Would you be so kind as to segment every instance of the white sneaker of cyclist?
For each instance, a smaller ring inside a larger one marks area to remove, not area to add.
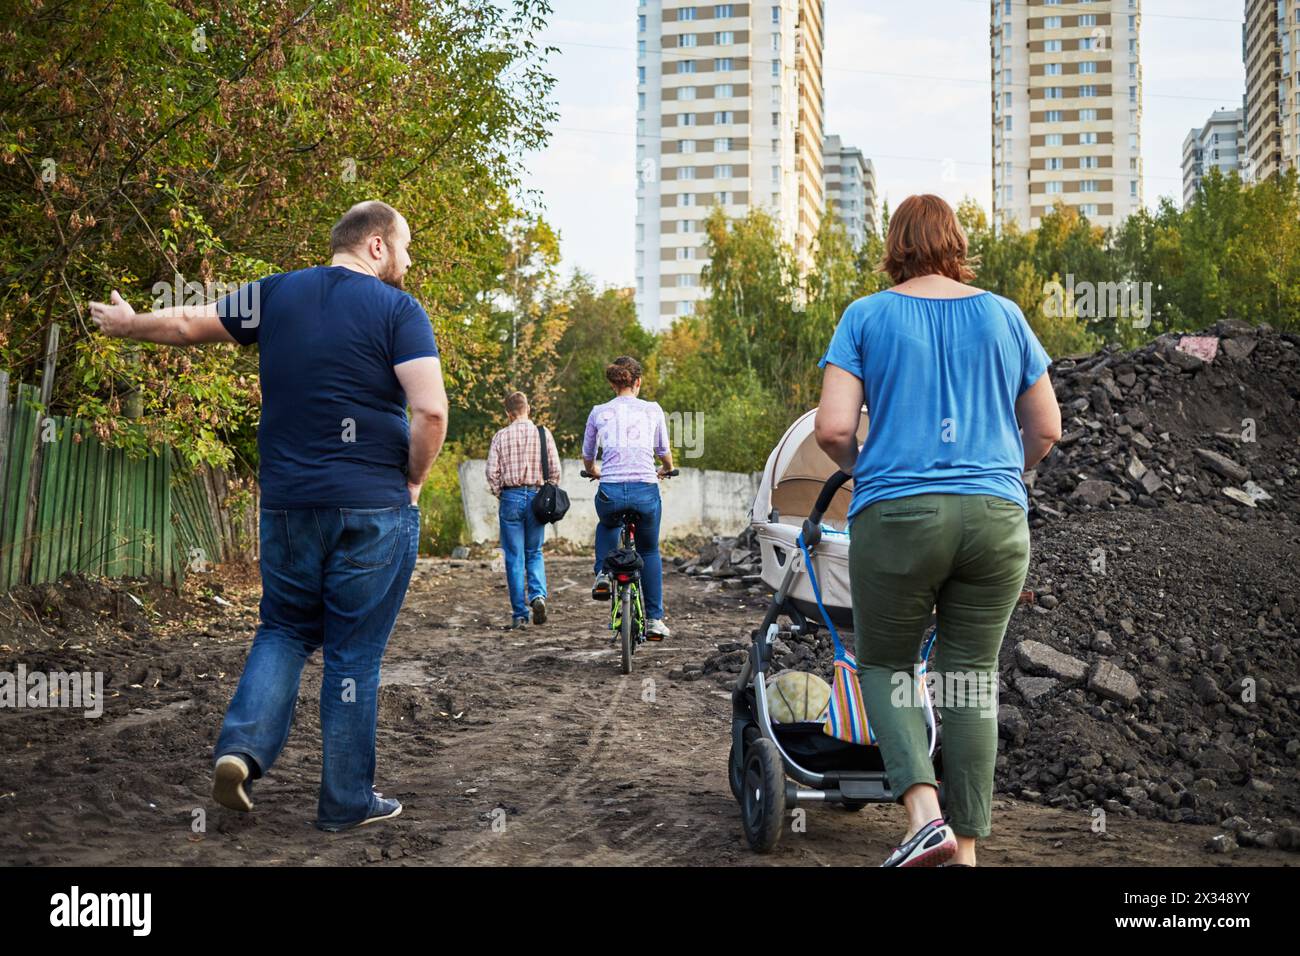
[[[646,635],[648,640],[663,640],[671,636],[671,632],[662,619],[654,619],[649,622],[646,629]]]

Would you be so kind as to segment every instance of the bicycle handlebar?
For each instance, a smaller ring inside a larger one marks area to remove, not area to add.
[[[667,472],[661,474],[658,476],[662,478],[671,477],[675,477],[679,475],[680,471],[677,467]],[[585,468],[580,471],[580,477],[586,478],[594,481],[598,476],[590,474]]]

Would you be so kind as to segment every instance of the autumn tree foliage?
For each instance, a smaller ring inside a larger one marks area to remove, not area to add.
[[[414,265],[406,285],[431,314],[442,347],[450,392],[474,401],[501,386],[498,340],[482,292],[498,283],[511,243],[523,157],[545,143],[552,112],[546,50],[536,40],[551,7],[543,0],[353,0],[134,0],[130,3],[84,3],[65,0],[0,0],[0,359],[17,380],[36,381],[50,323],[62,326],[53,406],[95,420],[102,438],[139,450],[167,440],[190,460],[223,463],[250,456],[258,408],[256,356],[227,345],[179,351],[107,339],[90,326],[85,302],[118,287],[138,309],[212,293],[213,286],[327,261],[329,227],[352,202],[379,197],[401,209],[412,225]]]

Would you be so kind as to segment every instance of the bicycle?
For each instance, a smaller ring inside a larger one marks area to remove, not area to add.
[[[636,648],[646,641],[646,618],[641,583],[641,560],[637,555],[635,564],[624,568],[615,568],[612,573],[617,589],[616,599],[611,601],[610,624],[613,635],[611,642],[618,642],[621,654],[621,674],[631,674],[632,656]],[[619,513],[621,530],[619,553],[635,555],[635,528],[640,515],[634,508]],[[669,471],[660,473],[660,477],[675,477],[680,471],[675,468]],[[580,472],[581,476],[594,481],[598,478],[584,469]]]

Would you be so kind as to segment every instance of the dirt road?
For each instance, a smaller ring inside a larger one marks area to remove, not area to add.
[[[210,752],[256,623],[256,585],[225,588],[233,604],[174,629],[141,626],[132,637],[105,628],[79,637],[55,634],[21,646],[0,645],[0,668],[104,670],[108,674],[105,716],[91,720],[69,710],[0,710],[0,864],[350,864],[877,865],[904,830],[902,807],[874,805],[857,814],[814,805],[768,857],[747,850],[725,775],[730,713],[726,691],[712,680],[676,681],[668,673],[709,655],[719,641],[745,639],[761,614],[760,596],[671,572],[666,578],[671,641],[637,653],[633,675],[621,676],[597,606],[589,598],[588,558],[550,558],[551,623],[510,633],[504,582],[481,561],[422,560],[391,641],[383,673],[377,789],[404,802],[405,813],[392,823],[334,836],[313,828],[319,770],[319,655],[306,668],[294,733],[272,775],[257,783],[255,812],[242,816],[219,808],[208,798]],[[1092,833],[1089,816],[1001,798],[995,802],[994,835],[980,846],[984,865],[1293,865],[1293,853],[1248,849],[1221,856],[1202,849],[1214,828],[1113,818],[1105,835]]]

